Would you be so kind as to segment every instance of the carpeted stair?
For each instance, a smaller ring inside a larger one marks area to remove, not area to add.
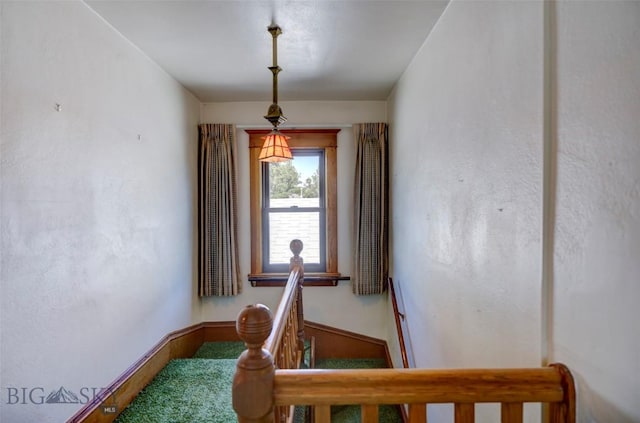
[[[238,422],[231,405],[231,386],[237,358],[245,348],[242,342],[207,342],[202,345],[192,358],[172,360],[159,372],[153,380],[116,419],[115,423],[229,423]],[[384,360],[370,359],[326,359],[316,361],[316,368],[335,369],[370,368],[386,367]],[[360,423],[360,406],[333,406],[332,411],[332,423]],[[380,406],[380,423],[393,423],[403,421],[395,406]],[[306,408],[297,406],[294,418],[294,423],[305,423]]]
[[[236,416],[231,404],[231,386],[237,358],[245,348],[243,342],[207,342],[202,345],[192,358],[171,360],[116,419],[115,423],[226,423],[237,422]]]

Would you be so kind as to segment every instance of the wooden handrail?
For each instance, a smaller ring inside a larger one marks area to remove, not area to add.
[[[526,369],[378,369],[332,370],[307,369],[303,370],[276,370],[274,390],[276,404],[281,405],[297,404],[310,405],[387,404],[420,403],[472,403],[495,402],[560,402],[564,399],[560,373],[553,367]]]
[[[276,356],[286,329],[286,319],[287,319],[291,309],[295,304],[298,292],[298,279],[300,271],[297,266],[295,269],[291,271],[288,281],[286,285],[278,307],[273,319],[273,328],[269,336],[265,342],[264,348],[268,350],[272,355]]]
[[[330,405],[360,404],[362,409],[362,423],[378,422],[377,406],[381,404],[409,404],[409,421],[425,421],[426,404],[451,403],[455,406],[455,423],[474,422],[474,403],[501,403],[502,423],[522,422],[523,402],[550,403],[549,423],[575,423],[575,392],[571,373],[564,365],[557,363],[545,368],[511,369],[441,369],[437,370],[413,369],[335,370],[276,370],[274,381],[274,400],[276,405],[310,405],[315,407],[316,423],[330,423]]]
[[[388,281],[392,303],[397,334],[398,336],[402,361],[403,368],[410,368],[408,357],[406,344],[402,326],[401,318],[403,319],[405,318],[404,314],[400,313],[398,305],[397,297],[393,281],[389,276]]]

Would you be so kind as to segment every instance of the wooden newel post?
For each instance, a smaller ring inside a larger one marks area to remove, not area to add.
[[[296,298],[298,329],[297,335],[298,341],[298,348],[300,351],[304,351],[304,338],[305,340],[304,330],[303,295],[304,271],[303,258],[299,256],[303,249],[303,245],[302,241],[298,239],[295,239],[290,242],[290,249],[294,255],[290,260],[290,272],[295,266],[299,266],[298,291]]]
[[[232,401],[233,407],[237,414],[239,423],[274,423],[274,402],[273,389],[275,370],[273,358],[267,350],[262,348],[272,329],[273,319],[270,310],[262,304],[248,305],[239,314],[236,323],[236,329],[239,336],[245,343],[247,349],[239,357],[233,381],[232,394]]]

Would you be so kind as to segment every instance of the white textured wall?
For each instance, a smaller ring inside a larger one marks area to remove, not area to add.
[[[545,358],[567,364],[578,381],[578,422],[640,422],[640,340],[638,333],[640,286],[640,36],[640,2],[560,2],[551,5],[551,80],[554,91],[545,93],[542,53],[543,30],[542,2],[460,2],[452,2],[389,98],[389,118],[392,130],[392,274],[403,289],[416,360],[420,367],[536,365]],[[542,251],[542,195],[551,201],[549,251]],[[553,272],[548,284],[541,284],[542,254],[553,258]],[[541,180],[545,165],[553,170],[549,191],[542,193]],[[557,148],[541,163],[544,142],[557,143]],[[543,122],[543,94],[551,95],[547,123]],[[550,128],[548,141],[543,140],[545,127]]]
[[[533,3],[453,3],[449,6],[426,43],[400,81],[391,100],[392,146],[392,185],[393,275],[402,286],[419,366],[429,366],[537,364],[539,357],[540,332],[539,291],[540,266],[541,126],[541,5]]]
[[[541,336],[540,278],[541,272],[542,112],[543,53],[542,2],[461,2],[453,1],[447,8],[425,43],[399,81],[389,100],[389,119],[391,127],[391,178],[392,276],[402,289],[417,367],[502,367],[539,365]],[[496,415],[479,406],[478,418],[496,421]],[[430,411],[430,420],[439,421],[446,411],[435,408]]]
[[[1,236],[1,422],[62,422],[82,405],[32,404],[62,386],[78,395],[86,403],[80,388],[99,388],[109,383],[167,333],[199,320],[199,304],[194,295],[194,224],[195,160],[199,104],[196,99],[80,2],[0,2],[2,21]],[[19,404],[12,404],[9,388],[19,389]],[[22,397],[22,388],[26,388],[27,398]]]
[[[568,364],[577,378],[579,399],[579,422],[610,422],[623,423],[640,421],[640,308],[638,304],[640,297],[640,2],[559,2],[557,8],[557,80],[558,156],[554,262],[553,320],[550,358]]]
[[[339,270],[342,274],[351,275],[352,196],[355,148],[351,126],[353,123],[386,121],[386,102],[284,102],[279,103],[288,119],[286,127],[337,127],[342,128],[338,135],[338,256]],[[338,287],[307,287],[304,291],[304,303],[305,319],[385,339],[387,334],[386,311],[386,296],[357,297],[352,294],[350,281],[341,281]],[[202,302],[202,321],[234,320],[245,305],[260,302],[275,310],[283,288],[254,288],[244,279],[244,293],[236,297],[216,298],[205,298]],[[238,129],[238,173],[239,243],[241,272],[243,276],[250,273],[249,165],[248,134],[242,129]],[[268,129],[269,125],[264,119],[269,103],[270,102],[208,103],[202,105],[201,121],[207,123],[233,123],[250,127],[261,126]]]

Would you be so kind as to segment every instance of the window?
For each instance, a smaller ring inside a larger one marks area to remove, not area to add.
[[[325,161],[323,149],[304,150],[292,149],[293,160],[279,163],[262,163],[262,230],[263,272],[288,272],[290,255],[289,244],[292,239],[300,239],[303,243],[305,268],[306,272],[326,272],[326,206],[325,183]]]
[[[263,142],[262,138],[269,130],[247,130],[250,136],[251,232],[251,272],[250,279],[253,285],[281,285],[286,279],[291,255],[289,244],[292,239],[302,239],[304,247],[301,254],[305,264],[305,284],[335,285],[334,280],[340,276],[337,272],[337,178],[336,148],[337,130],[281,130],[291,138],[289,142],[294,158],[290,162],[272,163],[258,162],[258,155]]]

